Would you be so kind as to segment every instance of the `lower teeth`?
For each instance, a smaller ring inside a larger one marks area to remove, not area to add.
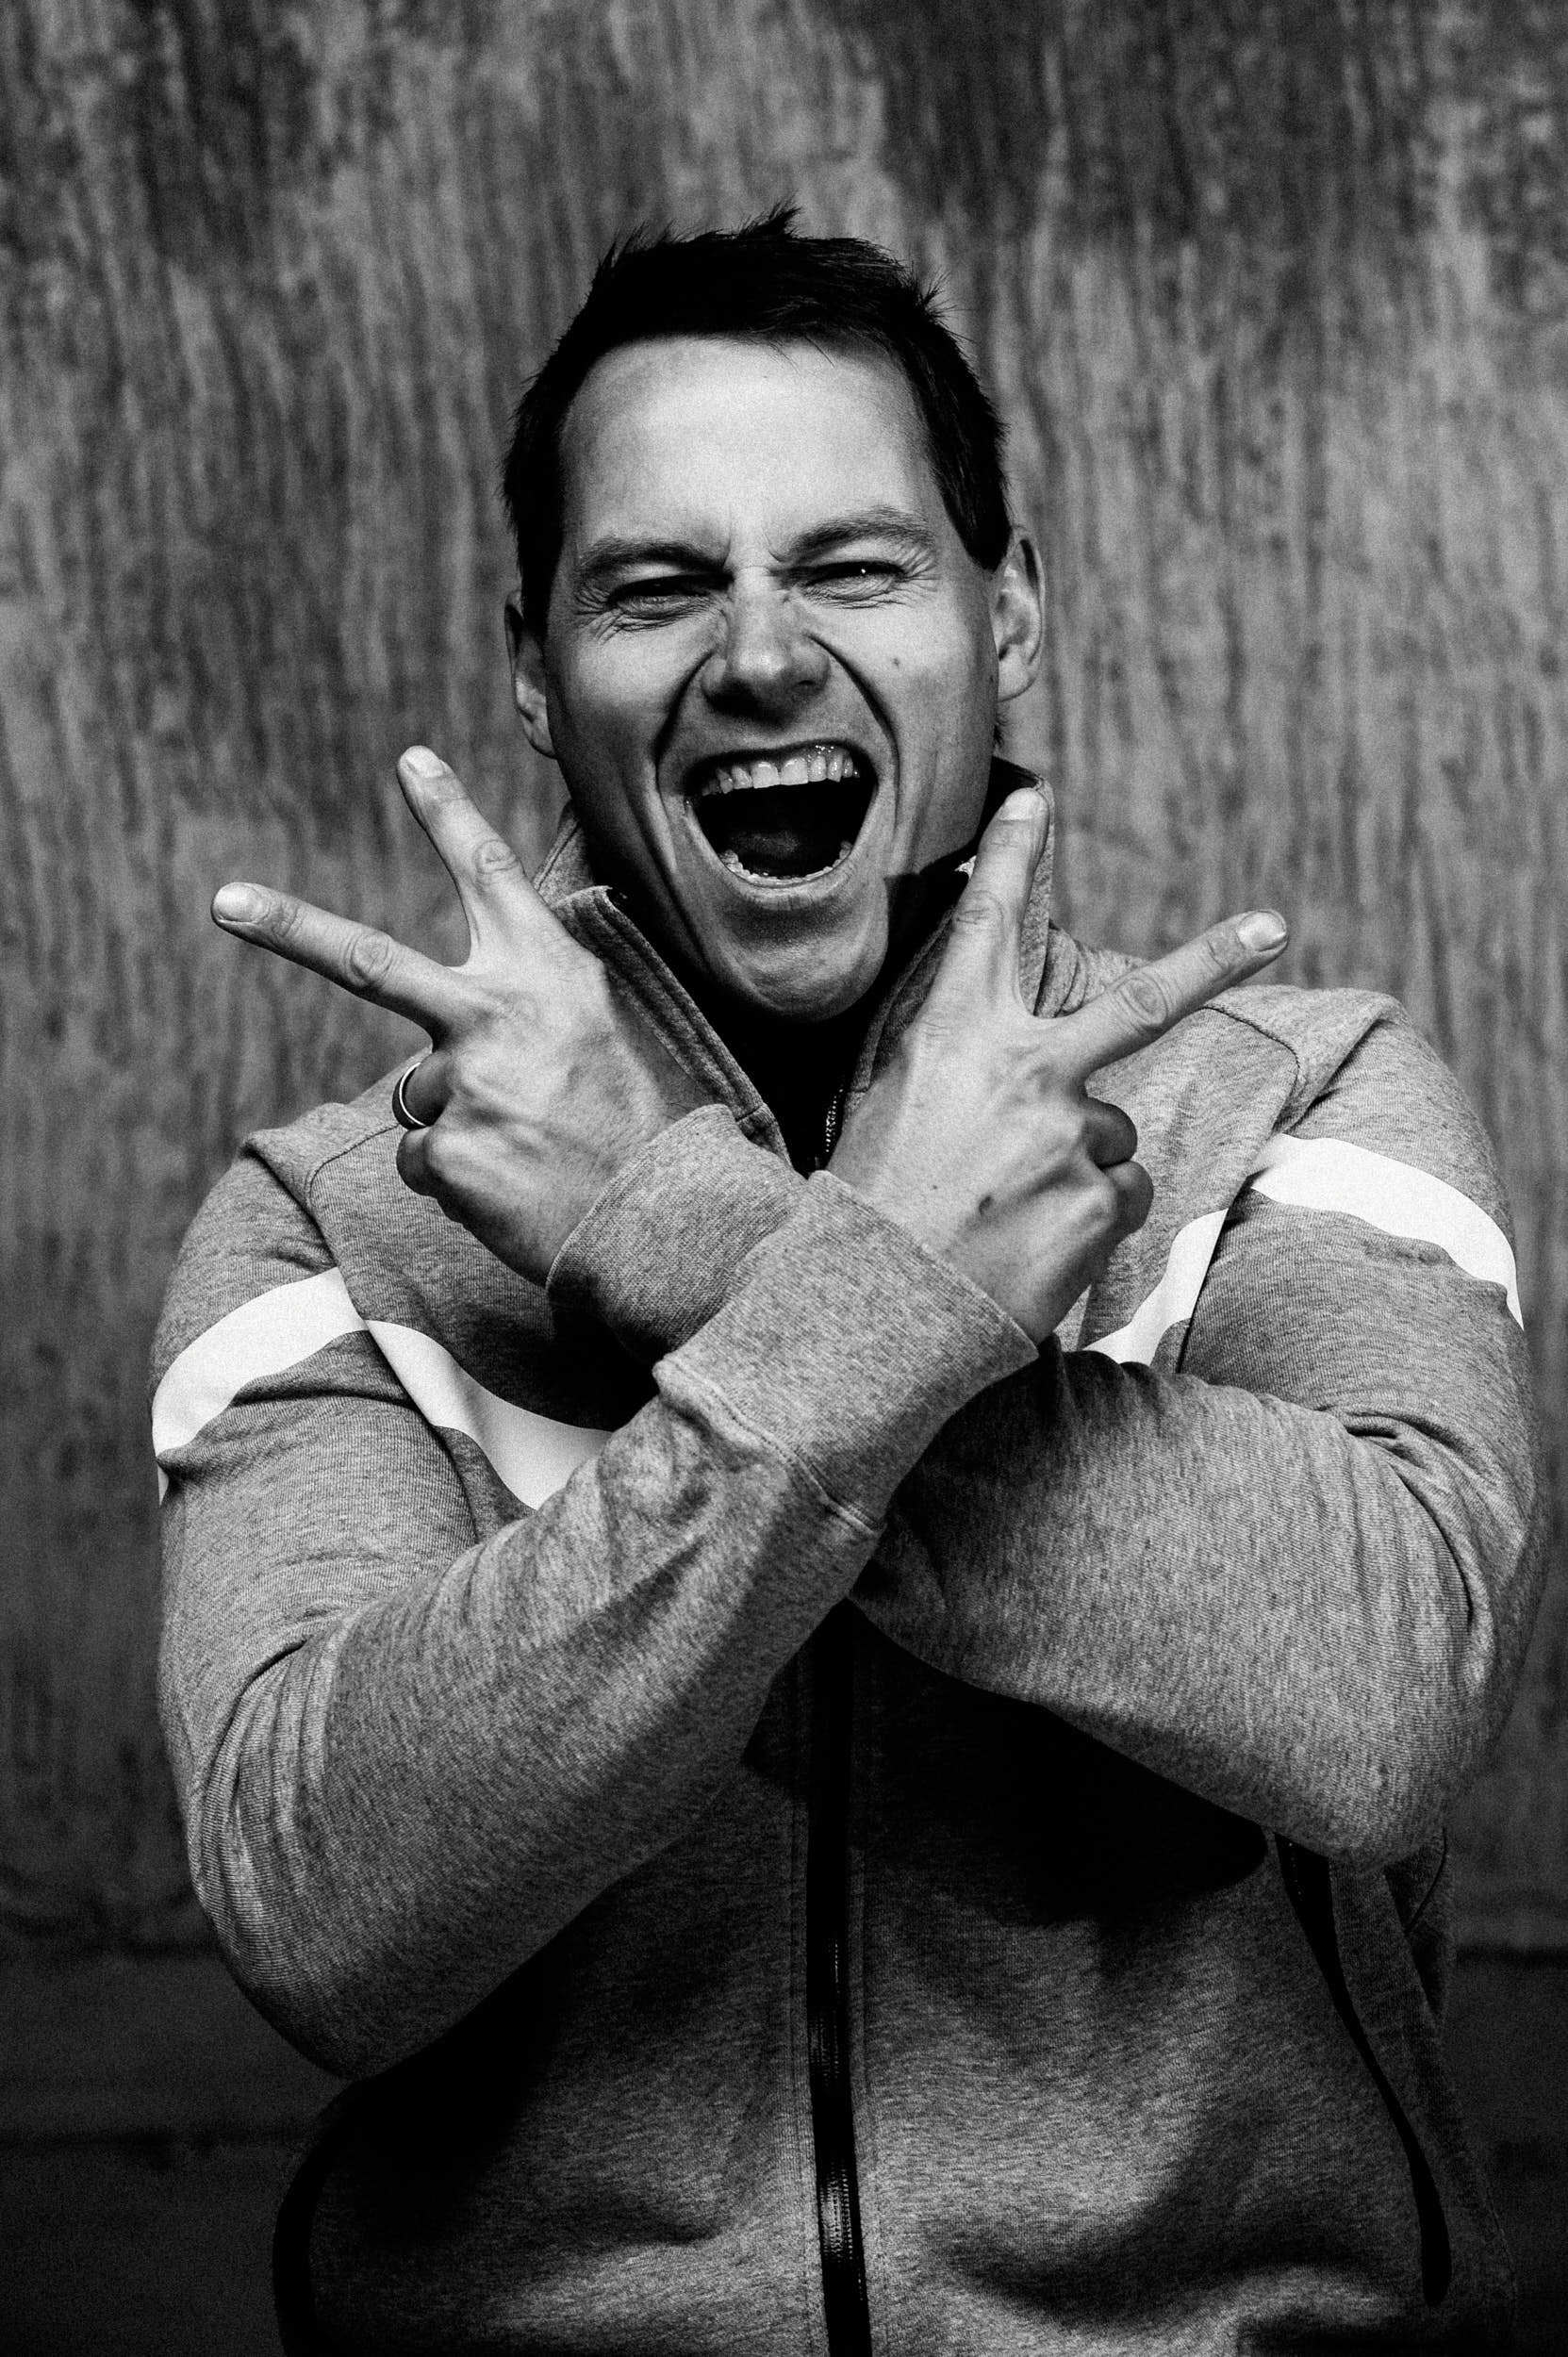
[[[730,869],[750,879],[772,882],[806,881],[813,877],[828,873],[841,864],[852,848],[852,838],[845,838],[834,857],[824,866],[801,872],[800,876],[784,877],[749,868],[732,847],[718,853],[722,863]]]

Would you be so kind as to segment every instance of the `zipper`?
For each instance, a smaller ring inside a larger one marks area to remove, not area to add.
[[[810,1641],[811,1710],[806,1877],[806,2022],[819,2246],[828,2357],[873,2357],[858,2194],[850,2060],[849,1918],[850,1876],[850,1783],[852,1732],[853,1626],[850,1607],[840,1607],[828,1616]],[[837,1144],[851,1080],[834,1090],[825,1112],[816,1168],[824,1167]],[[746,1079],[694,1008],[703,1051],[725,1070],[731,1105],[737,1103]],[[646,975],[656,957],[623,909],[617,909],[614,935]],[[670,995],[663,970],[659,996],[668,1013]]]
[[[806,2004],[817,2215],[829,2357],[873,2357],[858,2195],[850,2061],[849,1920],[850,1876],[850,1786],[852,1742],[853,1628],[847,1607],[830,1614],[814,1638],[806,1906]],[[828,1162],[836,1143],[849,1091],[836,1089],[826,1111],[818,1168]]]
[[[852,1630],[841,1606],[824,1623],[814,1639],[806,1908],[806,2002],[817,2210],[827,2341],[831,2357],[873,2357],[858,2197],[850,2065],[849,1940],[850,1789],[852,1718]]]

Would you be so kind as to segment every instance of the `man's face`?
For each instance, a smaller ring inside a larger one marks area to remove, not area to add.
[[[564,432],[564,537],[542,646],[512,617],[518,700],[533,741],[558,759],[598,871],[634,885],[668,948],[732,999],[793,1021],[821,1020],[848,1009],[876,982],[915,876],[960,851],[977,832],[985,793],[999,696],[1021,693],[1038,666],[1039,603],[1032,551],[1018,542],[994,576],[968,557],[940,500],[914,402],[898,369],[878,359],[716,338],[628,346],[596,365],[573,403]]]

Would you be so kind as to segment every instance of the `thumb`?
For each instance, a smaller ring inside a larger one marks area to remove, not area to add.
[[[982,1000],[997,1001],[1009,993],[1020,1003],[1017,981],[1022,925],[1036,868],[1047,839],[1046,803],[1039,792],[1026,788],[1009,794],[982,833],[970,877],[953,911],[947,943],[926,1003],[927,1013],[939,1016]]]

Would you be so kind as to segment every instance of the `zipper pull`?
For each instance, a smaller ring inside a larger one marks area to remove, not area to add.
[[[849,1090],[847,1084],[834,1093],[828,1105],[824,1125],[822,1150],[817,1162],[818,1169],[824,1167],[831,1159],[838,1138]]]

